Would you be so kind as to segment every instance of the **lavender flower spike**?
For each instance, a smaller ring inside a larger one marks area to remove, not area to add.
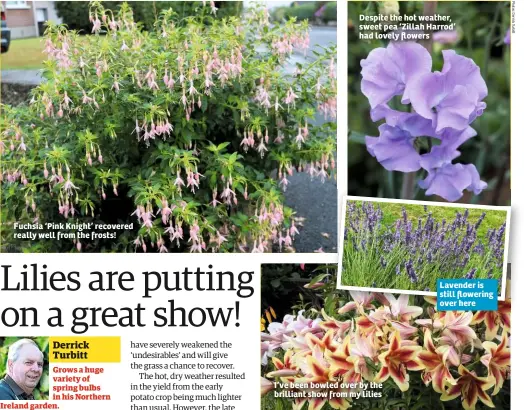
[[[432,61],[431,56],[425,48],[419,44],[412,42],[402,42],[396,43],[392,42],[385,48],[377,48],[371,51],[366,59],[361,61],[362,73],[363,79],[361,85],[362,92],[368,99],[372,109],[378,105],[389,102],[393,96],[402,95],[402,103],[406,104],[410,102],[409,91],[409,84],[411,80],[418,78],[422,74],[431,72]]]

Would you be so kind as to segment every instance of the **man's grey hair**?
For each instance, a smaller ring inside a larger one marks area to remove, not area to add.
[[[26,339],[21,339],[17,341],[10,345],[8,352],[7,362],[8,361],[16,362],[18,359],[20,354],[20,350],[26,345],[32,345],[39,349],[40,350],[39,346],[32,340],[28,339],[24,338]]]

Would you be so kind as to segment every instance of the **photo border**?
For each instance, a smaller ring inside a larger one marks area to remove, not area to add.
[[[360,201],[406,204],[416,205],[440,206],[456,208],[494,210],[507,212],[506,223],[506,229],[504,247],[503,272],[502,276],[501,291],[496,300],[504,302],[506,295],[507,269],[509,248],[511,217],[511,206],[495,206],[471,204],[440,202],[396,199],[353,196],[344,195],[343,201],[341,219],[339,232],[337,282],[336,288],[343,290],[351,290],[416,295],[433,296],[437,296],[437,292],[430,292],[411,290],[393,289],[370,287],[364,287],[341,285],[343,251],[344,249],[344,235],[347,205],[349,200]]]

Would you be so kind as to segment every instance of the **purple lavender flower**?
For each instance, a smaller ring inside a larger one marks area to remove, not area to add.
[[[486,215],[486,214],[484,211],[479,218],[475,225],[475,230],[477,230],[481,224],[484,219]]]
[[[405,267],[407,272],[407,274],[411,282],[414,283],[418,282],[418,277],[415,271],[413,265],[413,261],[412,263],[411,258],[409,261],[405,263]]]
[[[402,103],[410,103],[409,93],[410,82],[422,74],[431,72],[432,61],[431,56],[423,46],[413,42],[392,42],[385,48],[377,48],[371,51],[366,59],[361,61],[362,73],[363,79],[361,85],[362,92],[368,99],[372,108],[390,101],[392,97],[403,94]]]
[[[484,253],[484,245],[480,242],[474,247],[473,252],[474,252],[480,255],[483,255]]]
[[[472,268],[474,269],[470,269],[472,270],[470,271],[465,275],[465,279],[473,279],[475,276],[477,270],[476,268]]]

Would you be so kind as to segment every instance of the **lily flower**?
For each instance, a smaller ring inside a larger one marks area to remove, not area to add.
[[[361,310],[364,308],[373,308],[371,302],[375,299],[373,294],[368,292],[360,291],[349,291],[349,293],[353,299],[353,301],[347,303],[342,307],[338,311],[339,314],[347,313],[353,310]]]
[[[511,307],[511,301],[509,300],[498,302],[498,310],[492,311],[480,311],[476,312],[471,321],[471,324],[485,323],[486,327],[486,339],[490,340],[494,339],[498,332],[499,328],[501,328],[506,331],[510,331],[511,325],[510,319]]]
[[[495,407],[490,397],[486,392],[489,389],[495,384],[494,377],[478,377],[475,372],[467,370],[464,366],[460,365],[458,369],[460,376],[455,385],[450,386],[446,392],[441,395],[440,400],[443,401],[447,401],[452,400],[462,395],[462,404],[464,409],[469,410],[475,409],[476,404],[479,398],[486,406]]]
[[[418,354],[418,359],[426,368],[425,373],[431,378],[433,389],[439,393],[444,393],[446,384],[455,385],[456,381],[451,374],[448,367],[448,357],[451,347],[446,345],[436,348],[433,342],[430,329],[426,329],[424,337],[424,348],[426,349]]]
[[[263,396],[269,392],[270,391],[274,389],[274,383],[268,380],[263,377],[261,377],[261,396]]]
[[[380,355],[379,359],[383,367],[376,376],[375,381],[380,383],[386,381],[390,376],[402,392],[408,391],[409,385],[409,379],[408,370],[421,370],[424,368],[417,359],[418,353],[421,348],[420,346],[401,346],[400,332],[396,331],[391,334],[390,342],[388,350]]]
[[[420,316],[423,312],[423,308],[416,306],[409,306],[409,295],[405,294],[401,294],[397,299],[391,294],[387,293],[383,295],[388,299],[392,316],[398,318],[398,320],[402,322],[406,322],[415,317]]]
[[[488,376],[494,377],[495,381],[495,386],[492,395],[496,395],[501,389],[505,379],[507,379],[510,371],[510,350],[508,346],[508,338],[507,333],[504,333],[500,344],[498,345],[493,342],[489,341],[484,342],[482,345],[486,351],[485,355],[481,357],[481,361],[488,369]]]

